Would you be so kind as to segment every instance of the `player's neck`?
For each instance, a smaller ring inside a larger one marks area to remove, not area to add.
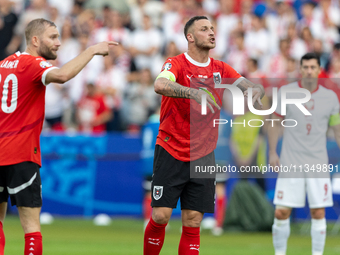
[[[25,52],[31,55],[31,56],[35,56],[38,57],[39,55],[36,51],[31,48],[32,47],[27,46],[25,50]]]
[[[208,61],[209,57],[209,50],[202,50],[195,48],[189,48],[187,54],[194,60],[200,63],[206,63]]]
[[[310,91],[310,92],[314,92],[317,88],[318,84],[317,82],[306,82],[305,80],[305,83],[302,79],[301,84],[301,86],[306,89]]]

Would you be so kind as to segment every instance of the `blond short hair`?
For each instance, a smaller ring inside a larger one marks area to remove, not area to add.
[[[52,22],[48,20],[40,18],[41,19],[35,19],[30,22],[29,23],[26,28],[25,30],[25,34],[27,46],[30,42],[33,36],[41,36],[44,32],[47,27],[51,26],[56,27],[55,23]]]

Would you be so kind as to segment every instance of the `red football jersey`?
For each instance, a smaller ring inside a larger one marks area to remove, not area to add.
[[[106,125],[104,124],[97,125],[95,126],[91,126],[90,123],[96,119],[102,114],[107,111],[111,111],[105,103],[104,96],[100,94],[96,94],[98,95],[90,96],[86,96],[82,97],[78,104],[78,115],[80,119],[80,130],[83,131],[91,131],[95,133],[98,133],[106,131]]]
[[[51,70],[55,68],[42,57],[37,57],[24,53],[17,52],[0,62],[0,92],[1,98],[0,121],[0,165],[8,165],[15,164],[27,161],[35,162],[41,166],[41,157],[39,139],[44,119],[45,99],[45,82],[46,74]]]
[[[215,112],[213,115],[207,107],[207,115],[202,115],[201,110],[201,106],[193,99],[175,98],[163,96],[161,106],[160,126],[156,144],[161,146],[177,159],[186,162],[195,160],[205,156],[212,152],[216,147],[218,136],[218,125],[213,126],[213,119],[219,119],[220,113],[213,105]],[[214,97],[218,105],[221,106],[224,89],[219,89],[215,88],[215,84],[232,84],[242,77],[242,76],[226,63],[211,58],[205,63],[199,63],[192,59],[186,52],[175,57],[167,59],[162,70],[166,70],[174,74],[176,82],[184,86],[198,89],[203,87],[209,91]]]

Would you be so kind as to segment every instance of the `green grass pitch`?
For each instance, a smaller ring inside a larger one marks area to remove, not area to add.
[[[120,255],[142,255],[143,241],[143,221],[138,219],[114,218],[111,225],[107,227],[99,226],[94,226],[91,220],[87,220],[75,218],[57,218],[52,225],[42,225],[43,245],[44,254],[49,255],[111,255],[115,254]],[[268,255],[273,255],[274,251],[272,245],[271,233],[234,233],[228,232],[219,237],[212,236],[208,230],[203,230],[201,236],[201,242],[200,255]],[[5,255],[18,255],[23,254],[24,240],[22,229],[18,218],[14,216],[9,216],[5,221],[4,228],[6,236],[6,240]],[[292,231],[289,241],[287,255],[311,255],[311,241],[309,235],[299,235],[295,226]],[[180,221],[176,219],[170,221],[170,229],[166,232],[165,242],[160,255],[173,255],[177,254],[177,249],[180,237]],[[328,235],[324,255],[340,254],[340,236]]]

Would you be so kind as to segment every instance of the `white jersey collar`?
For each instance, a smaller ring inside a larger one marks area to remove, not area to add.
[[[209,57],[207,62],[203,63],[198,62],[193,59],[189,56],[187,52],[184,53],[184,54],[187,60],[191,63],[197,66],[201,67],[205,67],[209,66],[211,59],[210,61],[210,57]]]
[[[25,52],[16,51],[18,52],[14,53],[19,57],[21,55],[31,55],[29,53]]]

